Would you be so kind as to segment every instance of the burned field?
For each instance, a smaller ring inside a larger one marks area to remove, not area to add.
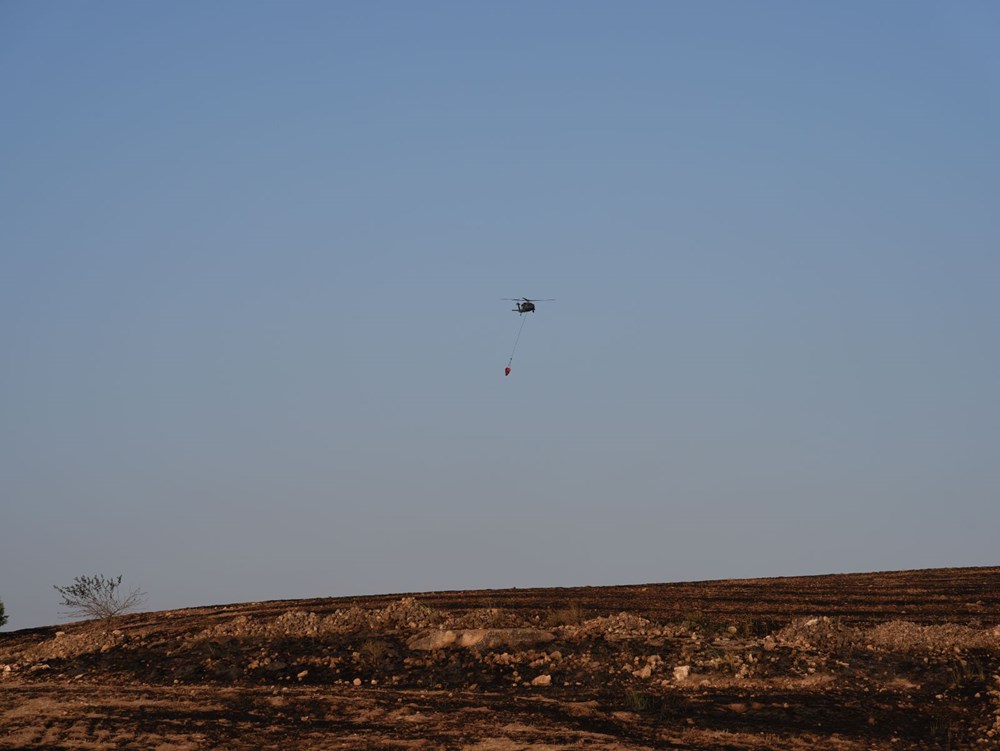
[[[265,602],[132,615],[110,623],[85,623],[0,634],[0,749],[349,749],[538,749],[931,749],[1000,748],[1000,567],[593,588],[446,592],[361,598]]]

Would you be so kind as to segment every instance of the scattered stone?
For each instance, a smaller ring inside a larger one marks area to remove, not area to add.
[[[690,665],[683,665],[681,666],[676,666],[673,671],[674,679],[679,682],[687,679],[690,673],[691,668]]]
[[[542,674],[531,680],[531,685],[536,686],[549,686],[551,683],[551,675],[547,674]]]

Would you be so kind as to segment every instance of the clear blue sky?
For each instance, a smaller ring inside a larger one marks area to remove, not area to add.
[[[59,621],[56,585],[98,571],[148,590],[150,609],[261,599],[455,588],[603,584],[998,563],[1000,518],[1000,11],[995,3],[603,2],[269,2],[53,3],[0,1],[0,592],[14,629]],[[510,378],[502,375],[520,321],[501,297],[557,297],[527,321]]]

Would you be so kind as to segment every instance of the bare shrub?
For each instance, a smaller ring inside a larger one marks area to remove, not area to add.
[[[685,612],[682,616],[682,626],[691,630],[703,629],[708,620],[705,614],[701,611],[694,610]]]
[[[144,601],[146,594],[137,588],[131,590],[127,593],[119,590],[121,584],[122,576],[115,578],[105,578],[102,574],[91,577],[85,576],[75,577],[73,585],[62,587],[53,585],[62,597],[63,614],[78,617],[108,619],[124,613],[137,607]]]
[[[546,624],[551,627],[574,625],[580,625],[585,620],[585,616],[581,607],[576,603],[572,603],[562,608],[549,612],[546,617]]]
[[[626,688],[622,697],[623,704],[628,711],[637,712],[657,711],[662,705],[662,701],[656,696],[650,693],[631,688]]]
[[[773,619],[750,616],[745,616],[735,621],[736,634],[740,637],[746,639],[762,638],[769,635],[773,632],[777,631],[787,624],[784,622]]]
[[[378,669],[386,659],[389,651],[389,646],[383,640],[367,639],[360,647],[358,651],[358,661],[364,666],[370,669]]]

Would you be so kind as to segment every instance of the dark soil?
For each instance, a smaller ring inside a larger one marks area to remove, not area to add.
[[[1000,748],[1000,568],[967,568],[864,574],[608,587],[448,592],[240,604],[125,616],[112,623],[89,622],[0,634],[0,749],[464,749],[475,751],[579,749],[967,749]]]

